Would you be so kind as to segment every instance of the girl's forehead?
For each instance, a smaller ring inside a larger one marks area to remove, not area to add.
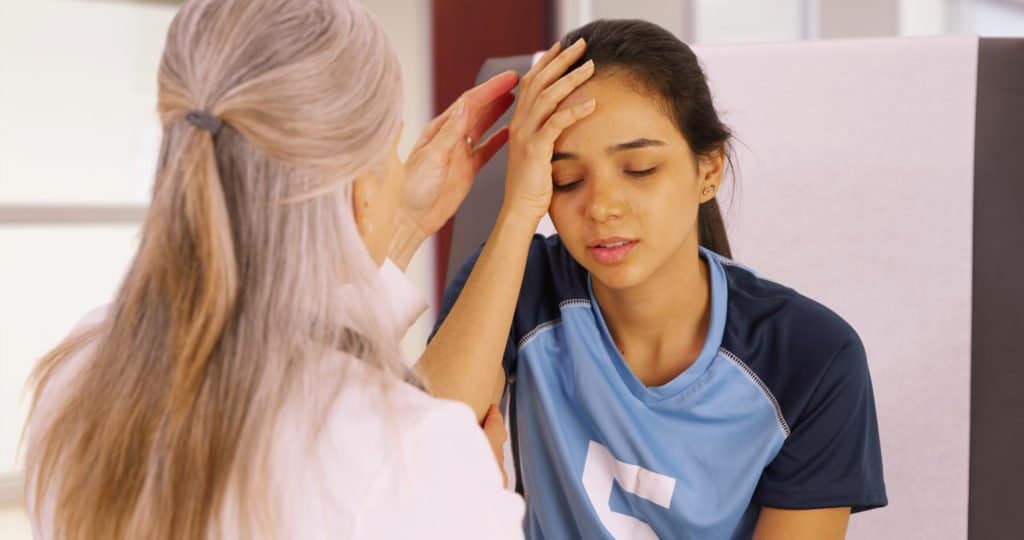
[[[603,77],[586,82],[562,102],[560,109],[569,108],[594,98],[596,102],[595,112],[567,128],[555,146],[588,146],[592,144],[608,145],[641,138],[656,139],[672,144],[682,142],[682,136],[660,102],[647,93],[638,91],[633,86],[611,77]]]
[[[619,70],[607,72],[598,72],[589,80],[579,87],[560,104],[559,109],[569,108],[582,103],[591,98],[616,103],[627,103],[633,106],[648,108],[657,110],[663,107],[661,99],[633,76]]]

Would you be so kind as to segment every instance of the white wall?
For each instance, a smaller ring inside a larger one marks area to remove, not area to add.
[[[662,0],[591,0],[591,10],[595,18],[636,18],[654,21],[678,36],[685,36],[690,33],[689,22],[690,0],[677,0],[669,2]]]
[[[977,39],[966,37],[867,40],[840,40],[801,44],[698,46],[722,117],[740,141],[735,158],[740,179],[725,184],[726,220],[734,255],[766,277],[790,286],[840,313],[857,330],[865,345],[875,393],[889,506],[852,517],[849,539],[961,539],[966,537],[969,463],[973,166]],[[770,81],[751,92],[757,81]]]
[[[401,148],[403,155],[412,147],[426,123],[433,117],[431,17],[429,0],[363,0],[364,4],[374,12],[393,40],[402,66],[405,79],[405,124],[402,137]],[[434,270],[434,243],[430,239],[411,262],[407,272],[424,292],[429,303],[433,304]],[[422,352],[434,320],[434,305],[419,319],[403,340],[402,346],[407,361],[414,362]]]
[[[899,22],[901,35],[910,36],[936,35],[945,33],[951,12],[955,10],[947,0],[903,0],[900,4]]]
[[[802,36],[803,29],[801,9],[806,2],[802,0],[780,0],[768,2],[751,2],[747,0],[695,0],[694,42],[703,43],[765,42],[797,40]]]

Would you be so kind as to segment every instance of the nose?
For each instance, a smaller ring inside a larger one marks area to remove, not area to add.
[[[591,179],[590,199],[587,206],[589,217],[597,223],[603,223],[614,220],[621,219],[626,209],[626,206],[621,188],[614,179],[595,175]]]

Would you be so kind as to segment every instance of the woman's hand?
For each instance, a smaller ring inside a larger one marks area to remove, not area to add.
[[[511,71],[498,75],[466,92],[443,113],[428,124],[405,163],[407,177],[399,219],[416,227],[424,238],[437,232],[453,215],[468,193],[476,174],[508,140],[508,128],[500,129],[482,143],[476,143],[506,111],[514,101],[512,90],[518,82],[518,75]]]
[[[510,148],[503,210],[521,218],[540,220],[547,212],[552,196],[552,175],[551,160],[555,142],[564,130],[594,111],[595,101],[591,99],[575,106],[557,110],[564,99],[591,77],[595,71],[592,60],[563,76],[564,72],[584,54],[586,43],[581,39],[562,52],[558,43],[545,53],[523,78],[517,100],[518,104],[510,124]]]

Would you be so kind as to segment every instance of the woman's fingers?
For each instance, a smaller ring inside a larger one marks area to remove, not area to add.
[[[481,136],[504,113],[515,99],[512,92],[519,80],[517,72],[511,71],[505,71],[472,88],[464,93],[444,111],[428,123],[420,137],[410,153],[414,153],[418,149],[430,143],[445,124],[454,109],[460,102],[464,103],[473,128],[469,135],[475,140]]]
[[[468,134],[475,144],[505,113],[515,101],[515,95],[508,93],[498,97],[487,104],[485,108],[471,118],[474,123]]]
[[[467,105],[464,99],[460,98],[456,103],[448,115],[446,120],[442,125],[434,137],[428,144],[436,151],[446,155],[452,151],[456,146],[465,140],[465,134],[467,130],[468,116]]]
[[[514,71],[508,70],[493,76],[486,81],[470,89],[463,94],[462,98],[466,100],[471,117],[478,115],[480,111],[496,100],[511,92],[519,82],[519,75]]]
[[[508,140],[509,136],[509,131],[507,127],[502,127],[492,135],[485,141],[477,146],[473,151],[473,173],[474,175],[482,169],[505,144]]]

